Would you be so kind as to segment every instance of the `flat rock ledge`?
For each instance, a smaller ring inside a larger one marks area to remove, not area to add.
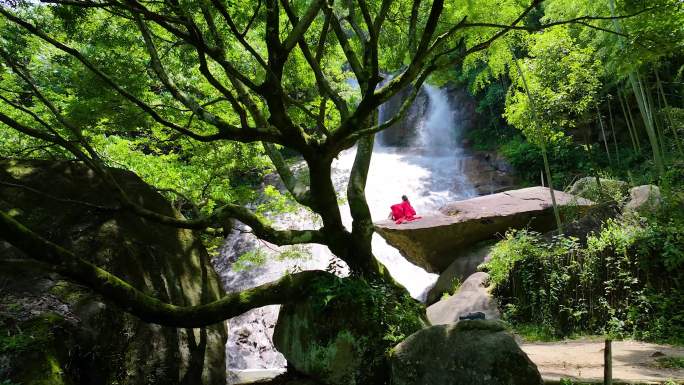
[[[480,241],[493,238],[511,228],[529,228],[539,231],[548,231],[554,227],[554,221],[550,190],[545,187],[531,187],[498,193],[450,203],[441,208],[438,214],[425,216],[421,219],[403,224],[396,224],[390,220],[385,220],[375,223],[375,229],[389,244],[399,249],[406,259],[430,272],[443,272],[454,260],[454,252]],[[594,205],[592,201],[559,191],[554,191],[558,206],[573,206],[582,212]]]

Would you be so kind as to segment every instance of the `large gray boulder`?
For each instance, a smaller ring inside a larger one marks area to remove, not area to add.
[[[623,208],[623,212],[635,212],[641,214],[651,214],[658,210],[662,203],[661,193],[659,187],[654,185],[642,185],[632,188],[629,192],[630,198]]]
[[[458,283],[462,284],[473,274],[478,271],[478,266],[487,260],[491,249],[495,241],[484,241],[484,242],[474,245],[466,251],[457,253],[453,261],[445,271],[441,273],[435,284],[428,292],[426,303],[432,304],[440,300],[444,293],[453,294],[454,286]]]
[[[543,385],[542,379],[535,365],[519,347],[500,321],[477,320],[445,325],[437,325],[421,330],[410,336],[394,348],[391,357],[392,385]]]
[[[519,228],[528,227],[541,232],[552,229],[555,225],[549,189],[544,187],[532,187],[478,197],[448,204],[441,208],[439,214],[426,216],[421,219],[397,225],[392,221],[386,220],[375,223],[375,229],[389,244],[399,249],[409,261],[431,272],[442,272],[454,261],[454,250],[460,250],[480,241],[493,238],[511,228]],[[561,206],[576,206],[581,212],[595,203],[588,200],[555,190],[557,204]]]
[[[389,377],[389,364],[387,354],[396,342],[413,333],[427,324],[424,307],[410,297],[405,290],[385,285],[370,284],[363,280],[351,278],[339,279],[339,284],[320,288],[316,293],[311,293],[309,301],[292,305],[284,305],[281,309],[273,338],[275,346],[286,357],[289,367],[327,385],[344,385],[387,384]]]
[[[4,241],[0,233],[0,278],[2,293],[0,297],[0,338],[22,343],[5,346],[0,342],[0,379],[23,385],[108,384],[132,385],[185,384],[225,385],[225,355],[226,329],[224,323],[197,329],[180,329],[145,323],[83,287],[69,282]],[[192,231],[165,226],[145,220],[127,211],[111,209],[117,206],[116,196],[88,167],[76,162],[20,161],[0,160],[0,208],[37,233],[121,277],[137,288],[162,300],[181,306],[195,305],[220,298],[223,292],[200,239]],[[150,209],[166,215],[181,217],[163,197],[133,173],[111,168],[112,174],[132,199]]]
[[[449,324],[458,322],[460,317],[466,316],[470,313],[480,312],[484,313],[486,319],[496,319],[500,318],[497,302],[490,294],[486,286],[489,275],[484,272],[478,272],[473,274],[465,280],[457,292],[450,296],[441,300],[427,308],[427,313],[428,319],[432,325],[443,324]]]

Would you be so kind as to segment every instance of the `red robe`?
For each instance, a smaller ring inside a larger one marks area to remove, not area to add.
[[[392,214],[392,218],[396,224],[400,224],[405,222],[411,221],[422,218],[416,216],[416,212],[411,205],[408,200],[406,201],[402,201],[402,203],[396,204],[391,206]]]

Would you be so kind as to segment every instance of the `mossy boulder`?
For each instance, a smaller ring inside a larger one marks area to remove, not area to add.
[[[631,188],[629,192],[629,199],[622,210],[626,213],[635,212],[643,215],[654,214],[662,205],[662,199],[659,187],[654,185],[642,185]]]
[[[178,329],[145,323],[109,303],[86,288],[64,280],[47,266],[32,260],[3,240],[0,234],[0,328],[4,332],[0,343],[0,379],[28,385],[48,384],[225,384],[225,351],[226,331],[224,323],[200,329]],[[116,195],[87,167],[77,162],[21,161],[3,159],[0,163],[0,208],[37,233],[123,278],[140,290],[177,305],[192,305],[214,300],[224,295],[199,237],[190,231],[163,226],[119,209]],[[162,196],[133,173],[111,168],[112,174],[133,200],[146,207],[166,215],[181,217]]]
[[[613,200],[617,202],[622,202],[628,193],[629,187],[628,183],[619,180],[604,178],[598,178],[600,185],[597,182],[597,178],[593,176],[589,176],[578,179],[571,187],[568,192],[570,194],[575,195],[597,202],[609,200]]]
[[[388,353],[395,344],[426,325],[425,310],[423,306],[411,298],[405,290],[383,283],[370,283],[360,279],[348,278],[338,280],[333,284],[322,284],[310,297],[309,302],[282,306],[274,334],[274,345],[286,358],[291,367],[325,384],[337,385],[389,384],[389,368]]]
[[[500,321],[484,320],[475,320],[446,325],[436,325],[421,330],[410,336],[394,348],[391,355],[392,385],[542,385],[543,381],[536,367],[519,347]]]

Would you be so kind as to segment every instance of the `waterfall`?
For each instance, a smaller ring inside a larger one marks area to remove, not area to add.
[[[417,117],[416,137],[407,147],[394,147],[383,145],[380,140],[376,140],[371,161],[365,193],[374,221],[387,219],[390,205],[400,202],[402,195],[407,195],[419,215],[434,213],[447,202],[475,196],[476,192],[462,172],[464,152],[459,143],[460,128],[458,110],[451,103],[445,90],[426,85],[422,87],[427,97],[427,108],[423,116]],[[236,382],[236,374],[265,370],[278,372],[284,370],[285,359],[273,348],[271,338],[279,307],[268,306],[250,311],[229,321],[229,338],[227,349],[229,377]],[[346,274],[344,264],[331,254],[327,248],[319,245],[307,246],[307,256],[299,260],[269,258],[266,265],[251,270],[235,272],[232,268],[236,256],[258,246],[259,242],[251,235],[237,231],[228,238],[220,256],[213,261],[227,291],[235,291],[277,279],[288,271],[311,269],[324,269],[331,264],[342,266],[337,273]],[[375,234],[372,241],[373,254],[387,267],[392,276],[409,290],[412,296],[422,300],[438,277],[412,264],[402,257],[399,251],[385,242],[379,235]],[[341,153],[333,163],[332,179],[341,197],[346,195],[345,191],[356,150],[352,148]],[[301,212],[294,215],[278,218],[276,224],[286,228],[311,228],[315,219],[302,221]],[[350,230],[352,221],[348,205],[344,204],[340,208],[345,226]],[[273,254],[286,249],[268,246],[265,253]],[[389,118],[381,105],[379,116],[381,120]]]

